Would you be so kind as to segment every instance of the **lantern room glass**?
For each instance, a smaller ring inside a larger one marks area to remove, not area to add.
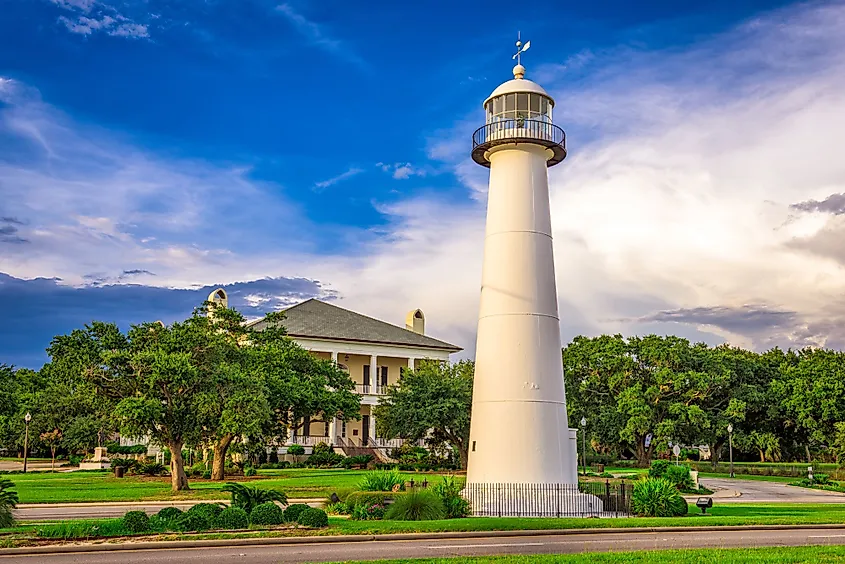
[[[487,123],[517,120],[531,120],[552,123],[553,102],[547,97],[536,93],[511,93],[498,96],[490,100],[485,107]]]

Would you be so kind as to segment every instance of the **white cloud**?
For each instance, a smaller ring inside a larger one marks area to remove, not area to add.
[[[368,68],[367,63],[352,50],[346,43],[335,37],[328,31],[327,27],[309,19],[299,11],[290,3],[283,3],[275,7],[276,11],[283,16],[293,25],[296,30],[312,44],[328,52],[364,68]]]
[[[95,0],[50,0],[56,5],[72,13],[72,18],[62,15],[58,19],[70,32],[83,35],[88,35],[100,31],[107,33],[108,35],[132,38],[145,38],[149,37],[148,25],[137,23],[121,13],[111,4]]]
[[[342,173],[326,180],[315,183],[315,187],[319,189],[324,189],[364,172],[363,169],[353,167]]]
[[[429,171],[424,168],[415,166],[410,163],[401,163],[387,164],[379,162],[375,165],[383,171],[383,172],[390,173],[393,178],[399,180],[407,179],[413,176],[418,176],[423,177],[427,175]]]

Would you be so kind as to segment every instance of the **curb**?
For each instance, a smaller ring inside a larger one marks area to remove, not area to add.
[[[179,549],[314,544],[455,539],[522,537],[641,533],[745,531],[788,530],[845,530],[845,524],[809,524],[807,525],[776,525],[673,527],[650,527],[526,530],[500,531],[475,531],[432,533],[416,533],[361,535],[348,535],[199,540],[193,541],[153,541],[133,543],[86,545],[59,545],[0,549],[0,556],[58,554]]]

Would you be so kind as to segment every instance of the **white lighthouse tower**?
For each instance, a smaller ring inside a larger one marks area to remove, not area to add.
[[[478,326],[466,495],[471,499],[475,513],[522,514],[543,514],[541,507],[553,507],[560,515],[601,511],[599,498],[577,494],[577,430],[569,429],[563,375],[547,169],[563,161],[566,156],[565,132],[551,120],[555,101],[541,86],[525,78],[525,70],[518,58],[531,44],[518,42],[517,65],[513,68],[514,79],[501,84],[484,102],[487,123],[473,134],[472,159],[490,170],[481,295]],[[549,503],[550,491],[567,494]]]

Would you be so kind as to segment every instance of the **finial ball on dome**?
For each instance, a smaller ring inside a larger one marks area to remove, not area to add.
[[[513,69],[513,73],[515,78],[518,79],[523,79],[525,74],[525,67],[520,64],[517,64]]]

